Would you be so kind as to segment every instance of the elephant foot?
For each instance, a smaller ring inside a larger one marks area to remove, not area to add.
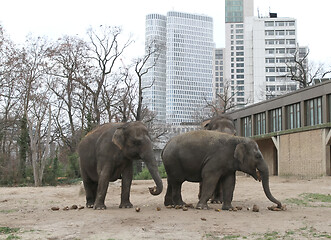
[[[134,206],[129,202],[127,203],[121,203],[119,206],[119,208],[131,208]]]
[[[222,209],[223,210],[228,210],[233,209],[233,206],[230,204],[224,204],[223,202]]]
[[[86,203],[86,207],[89,208],[94,208],[94,203]]]
[[[196,207],[196,209],[203,210],[208,210],[209,208],[207,204],[199,203],[198,203]]]
[[[100,205],[95,205],[94,208],[96,210],[105,210],[106,208],[107,207],[103,204],[98,204]]]
[[[171,197],[167,197],[166,195],[164,202],[164,204],[167,208],[167,206],[171,206],[174,205],[173,201]]]
[[[217,199],[212,199],[211,198],[210,203],[216,204],[220,204],[223,202],[221,200]]]

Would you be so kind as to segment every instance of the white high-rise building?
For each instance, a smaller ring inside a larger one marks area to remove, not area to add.
[[[155,89],[160,85],[160,95],[164,96],[161,91],[165,94],[166,110],[166,115],[165,122],[170,125],[180,125],[183,123],[196,122],[196,116],[200,114],[206,104],[206,101],[210,102],[212,99],[213,67],[213,52],[214,48],[213,35],[213,22],[212,18],[204,15],[191,14],[171,11],[167,13],[166,17],[156,14],[151,14],[146,17],[146,40],[151,37],[159,37],[164,40],[164,33],[166,32],[165,38],[166,48],[165,53],[166,61],[165,66],[162,61],[157,64],[160,71],[151,71],[144,80],[146,83],[154,81]],[[158,99],[154,93],[149,89],[144,92],[144,103],[157,113],[157,119],[164,122],[164,116],[161,109],[150,107],[152,103],[162,102],[161,108],[164,106],[164,98]],[[164,67],[166,67],[166,73],[164,76]],[[166,88],[162,86],[165,82]],[[166,22],[166,29],[164,27]],[[160,82],[156,81],[158,78]]]
[[[301,48],[299,52],[297,37],[296,19],[292,18],[279,18],[276,13],[271,13],[267,16],[261,17],[257,17],[253,16],[253,8],[254,4],[253,0],[225,0],[225,18],[226,34],[225,67],[224,78],[231,83],[231,92],[234,96],[233,103],[238,106],[254,103],[284,94],[297,89],[299,85],[290,79],[289,74],[289,66],[293,64],[295,54],[299,54],[300,51],[307,51],[307,48]]]
[[[156,62],[154,67],[150,69],[148,73],[144,76],[142,84],[143,88],[143,103],[147,105],[150,111],[154,112],[157,116],[158,122],[162,123],[166,123],[166,47],[166,27],[167,21],[165,16],[158,14],[151,14],[146,16],[146,22],[145,39],[146,49],[153,47],[150,45],[156,44],[158,49],[157,56],[153,55],[149,60],[149,64],[153,64],[155,60]]]

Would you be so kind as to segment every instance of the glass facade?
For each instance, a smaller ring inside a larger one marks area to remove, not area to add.
[[[243,22],[244,18],[243,13],[244,7],[243,0],[226,0],[225,3],[225,22],[228,23],[236,23]]]
[[[287,106],[286,105],[287,129],[293,129],[301,127],[301,114],[300,103],[296,103],[291,105]]]
[[[166,51],[165,47],[166,43],[166,16],[158,14],[150,14],[146,16],[146,23],[145,38],[146,50],[150,47],[157,47],[160,50],[156,53],[157,56],[154,55],[149,58],[146,67],[153,66],[156,57],[157,61],[153,68],[149,69],[148,73],[143,77],[142,85],[143,89],[143,103],[148,109],[156,114],[156,120],[161,123],[166,123]],[[150,46],[151,43],[159,46]]]
[[[213,53],[214,49],[213,36],[213,22],[212,18],[206,16],[176,12],[169,12],[167,15],[167,49],[166,72],[167,76],[166,87],[166,123],[173,125],[179,125],[185,122],[195,122],[197,114],[200,114],[204,106],[205,101],[211,102],[212,98],[213,68]]]
[[[263,113],[259,113],[254,115],[255,119],[254,118],[255,127],[254,129],[255,135],[261,135],[266,134],[266,115],[264,111]]]
[[[269,115],[270,123],[270,132],[274,132],[281,131],[282,129],[282,109],[280,108],[276,108],[278,109],[274,109],[269,112],[270,116]]]
[[[249,117],[244,117],[242,120],[242,136],[247,137],[253,136],[252,135],[252,121],[251,116],[247,116]]]
[[[310,100],[308,100],[305,102],[306,112],[306,126],[310,126],[320,124],[322,123],[322,99],[320,96],[319,98],[315,98]]]

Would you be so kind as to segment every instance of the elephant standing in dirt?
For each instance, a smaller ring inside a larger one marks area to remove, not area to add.
[[[205,130],[209,130],[222,132],[227,133],[231,135],[236,135],[236,130],[234,122],[232,118],[226,115],[218,115],[216,116],[215,116],[210,119],[204,121],[202,125]],[[222,195],[221,182],[219,181],[216,186],[215,190],[211,198],[211,203],[221,203],[224,201],[222,200],[223,196]],[[200,182],[199,189],[199,197],[200,199],[202,185]]]
[[[149,189],[152,195],[157,195],[161,193],[163,189],[163,183],[158,171],[157,165],[148,131],[144,124],[140,122],[131,122],[129,123],[110,123],[102,125],[93,130],[85,136],[79,144],[78,151],[80,158],[80,165],[86,196],[86,207],[97,209],[105,209],[106,207],[104,202],[109,183],[118,179],[122,179],[120,208],[128,208],[132,207],[130,200],[130,191],[133,175],[133,160],[143,159],[157,186]]]
[[[167,179],[168,185],[164,203],[166,205],[184,205],[181,194],[181,189],[183,181],[198,182],[202,182],[201,193],[198,203],[196,207],[200,209],[208,209],[207,201],[213,193],[219,180],[221,180],[223,195],[223,201],[222,210],[228,210],[232,207],[231,203],[235,186],[235,174],[237,170],[247,173],[257,180],[261,179],[264,191],[268,199],[276,204],[280,209],[281,203],[272,196],[269,187],[269,175],[267,165],[255,141],[249,138],[232,136],[228,134],[212,131],[201,130],[185,133],[177,136],[171,139],[166,145],[162,152],[162,158],[167,174]]]

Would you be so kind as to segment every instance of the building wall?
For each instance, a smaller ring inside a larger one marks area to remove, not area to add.
[[[326,162],[325,151],[326,147],[324,141],[324,129],[318,129],[314,130],[289,134],[284,135],[280,136],[279,159],[279,175],[294,175],[308,177],[313,177],[325,175],[326,171]]]

